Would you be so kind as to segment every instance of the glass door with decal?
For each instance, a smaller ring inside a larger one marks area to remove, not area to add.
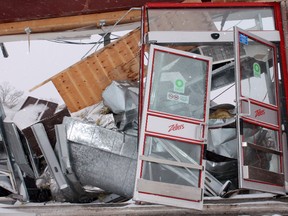
[[[205,164],[203,158],[207,135],[207,124],[209,101],[209,94],[211,74],[211,58],[191,53],[165,47],[154,45],[150,46],[148,71],[146,79],[145,95],[140,134],[138,162],[134,195],[134,199],[138,200],[170,205],[175,205],[190,208],[201,209],[203,204],[203,189]]]
[[[254,35],[248,32],[235,27],[234,31],[235,41],[235,56],[236,64],[235,68],[236,86],[236,98],[238,106],[237,119],[237,130],[239,145],[239,153],[238,157],[239,163],[239,187],[281,194],[284,194],[283,156],[281,138],[281,128],[278,92],[278,74],[276,56],[276,46],[272,43]],[[246,56],[240,56],[240,50],[245,50]]]

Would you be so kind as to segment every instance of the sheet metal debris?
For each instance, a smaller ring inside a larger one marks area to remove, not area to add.
[[[71,161],[75,170],[75,172],[82,184],[87,185],[96,186],[106,191],[112,192],[127,197],[132,197],[135,177],[137,152],[137,137],[135,136],[118,132],[109,130],[101,127],[75,120],[71,118],[64,118],[64,122],[67,132],[67,136],[70,146]]]
[[[29,200],[29,194],[28,196],[26,185],[18,164],[16,162],[11,150],[11,146],[9,146],[7,139],[7,135],[4,128],[4,122],[3,122],[6,116],[2,105],[0,102],[0,133],[1,139],[0,146],[1,144],[0,152],[1,150],[0,171],[0,186],[7,192],[3,194],[5,194],[11,192],[11,193],[19,195],[18,198],[23,201],[25,201]]]
[[[133,195],[137,162],[138,140],[138,83],[133,81],[138,80],[139,53],[140,49],[138,45],[140,30],[136,29],[121,39],[62,72],[51,79],[69,107],[56,112],[58,104],[49,101],[28,97],[12,120],[5,120],[4,108],[0,107],[0,186],[7,193],[23,201],[52,201],[87,202],[112,202],[123,198],[130,199]],[[210,107],[208,144],[205,150],[206,167],[204,181],[204,195],[212,197],[229,197],[233,191],[238,189],[238,144],[235,126],[235,106],[227,104],[222,104]],[[142,176],[153,180],[162,178],[157,171],[164,171],[163,179],[176,181],[179,185],[183,182],[196,187],[199,174],[193,172],[186,167],[181,170],[172,162],[179,161],[184,161],[190,166],[196,166],[198,162],[194,161],[195,151],[189,154],[170,141],[156,137],[157,150],[150,154],[157,154],[155,160],[148,161],[145,168],[149,171]],[[212,88],[217,89],[234,82],[234,63],[232,62],[213,70]],[[175,115],[180,112],[177,106],[172,108]],[[268,138],[260,133],[254,139]],[[166,94],[168,88],[160,86]],[[113,58],[112,54],[117,54],[119,59]],[[124,60],[120,58],[124,55],[129,56]],[[198,103],[192,105],[198,108]],[[192,92],[196,92],[191,86]]]
[[[54,103],[29,97],[12,119],[7,120],[4,124],[1,137],[1,147],[4,141],[8,143],[3,146],[13,150],[11,154],[15,163],[18,167],[19,176],[23,178],[22,186],[29,184],[27,191],[26,198],[21,200],[32,201],[49,201],[90,202],[96,200],[119,200],[133,197],[133,190],[136,166],[137,148],[137,131],[130,128],[125,131],[119,131],[115,124],[114,114],[103,102],[93,105],[73,114],[73,118],[69,117],[71,113],[65,108],[56,112],[57,108]],[[14,197],[20,195],[24,196],[17,187],[16,174],[0,178],[0,186],[7,189],[12,193]],[[138,108],[134,104],[133,109]],[[121,99],[125,101],[126,96]],[[138,96],[135,93],[134,98]]]
[[[137,129],[138,127],[138,100],[139,88],[137,82],[121,81],[113,81],[104,91],[102,95],[104,104],[111,109],[111,110],[115,115],[115,122],[118,128],[122,131],[128,128],[132,128]]]
[[[4,122],[2,141],[4,136],[8,147],[11,151],[21,176],[33,183],[33,187],[28,188],[27,195],[27,200],[47,200],[78,202],[87,202],[104,200],[115,201],[124,198],[132,198],[135,182],[138,134],[138,84],[128,81],[113,81],[103,92],[103,101],[71,114],[66,108],[56,112],[57,107],[53,104],[51,109],[48,101],[41,101],[39,106],[39,99],[29,98],[14,117],[15,123],[11,121]],[[235,136],[233,132],[227,134],[227,127],[224,134],[220,129],[211,129],[210,136],[211,144],[208,149],[207,159],[213,159],[207,162],[207,168],[204,186],[205,190],[205,196],[220,196],[225,197],[228,191],[237,187],[237,175],[234,171],[237,164],[235,149],[231,148],[230,142],[234,142]],[[165,155],[169,151],[175,159],[188,161],[194,164],[193,159],[171,143],[164,143],[160,142],[162,150],[167,149],[161,154]],[[0,178],[0,186],[7,189],[14,194],[19,194],[21,190],[17,190],[17,183],[12,175]],[[180,179],[193,182],[193,179],[188,180],[184,173],[170,166],[161,165],[160,169],[164,170],[172,176],[178,175]],[[22,123],[17,121],[20,115],[29,113],[32,117],[23,128],[16,127]],[[219,158],[230,158],[231,161],[220,162],[212,160]],[[49,114],[42,118],[48,109]],[[21,185],[25,186],[24,180]],[[34,190],[38,191],[36,196]],[[38,197],[42,195],[42,199]]]

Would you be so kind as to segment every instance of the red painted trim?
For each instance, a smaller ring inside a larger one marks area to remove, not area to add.
[[[277,106],[270,104],[264,103],[251,98],[249,98],[249,99],[251,103],[252,104],[263,107],[270,110],[278,112],[279,111],[278,106]],[[279,99],[278,98],[278,95],[275,95],[277,98],[275,99]],[[276,88],[278,88],[278,86],[276,83]],[[278,91],[276,91],[276,94],[278,94]],[[275,102],[279,104],[279,102],[277,101]],[[278,81],[276,77],[276,82]],[[242,95],[241,95],[243,97],[247,97]]]
[[[139,76],[140,80],[139,85],[139,95],[138,114],[138,123],[139,127],[138,131],[142,130],[141,129],[141,124],[143,112],[143,108],[144,104],[143,105],[144,97],[144,89],[145,67],[144,61],[145,55],[145,45],[143,44],[142,43],[141,48],[142,46],[140,54],[141,57],[140,61]]]
[[[273,57],[274,69],[273,74],[274,72],[275,86],[276,106],[271,104],[264,103],[251,98],[249,98],[249,99],[253,105],[254,104],[277,112],[277,115],[278,125],[276,125],[261,121],[253,119],[249,117],[240,117],[243,119],[252,124],[256,124],[264,127],[279,131],[280,134],[280,132],[281,124],[279,102],[279,94],[278,87],[279,89],[278,81],[278,77],[277,62],[275,61],[277,58],[276,53],[278,48],[274,45],[268,44],[259,39],[249,35],[239,30],[238,33],[238,37],[240,33],[255,41],[256,41],[261,44],[263,44],[269,47],[273,48]],[[242,97],[247,97],[242,95],[242,90],[241,79],[240,82],[240,93]],[[279,149],[282,143],[279,139]],[[242,73],[240,65],[240,74]],[[242,105],[241,107],[241,112],[242,110]],[[239,46],[239,43],[236,45]],[[239,55],[240,57],[240,53],[239,52]],[[240,52],[240,48],[239,51]],[[241,65],[241,61],[240,64]]]
[[[277,112],[277,115],[278,125],[275,125],[249,118],[250,117],[242,117],[245,121],[255,125],[261,126],[267,128],[274,130],[278,132],[277,135],[279,152],[283,150],[281,134],[281,124],[280,109],[279,105],[280,103],[279,96],[279,92],[278,87],[279,89],[278,81],[279,83],[278,76],[278,67],[277,54],[277,49],[276,45],[271,46],[271,45],[264,42],[246,34],[240,30],[239,33],[243,34],[252,39],[262,44],[264,44],[269,47],[273,48],[273,54],[274,60],[273,58],[274,69],[275,87],[276,93],[275,91],[276,97],[276,106],[269,104],[263,103],[253,99],[249,98],[253,104],[258,105]],[[283,172],[283,152],[279,157],[280,172]],[[276,15],[274,13],[275,21],[275,26],[276,30],[279,29],[279,24],[277,20],[278,19]],[[244,154],[243,152],[242,154],[243,162],[245,161]],[[243,96],[241,90],[240,92],[241,96]],[[240,83],[240,90],[241,88],[242,87]],[[281,41],[283,40],[282,38]],[[285,51],[284,54],[285,56]],[[260,183],[262,182],[257,182]]]
[[[156,51],[163,52],[161,53],[166,53],[174,55],[181,57],[184,57],[197,60],[200,61],[206,62],[207,65],[207,71],[209,69],[209,62],[208,60],[197,57],[195,57],[187,55],[180,53],[163,50],[155,48],[154,50],[153,48],[153,57],[152,70],[151,75],[149,93],[147,94],[151,95],[152,86],[153,82],[152,78],[154,73],[154,58]],[[202,121],[198,119],[200,123],[201,122],[205,122],[206,120],[206,109],[204,109],[206,104],[208,91],[207,90],[208,83],[208,79],[206,79],[206,94],[205,99],[203,102],[204,106],[203,111],[203,119]],[[163,114],[166,114],[164,115],[174,117],[178,116],[181,120],[181,118],[187,118],[197,120],[191,117],[180,116],[171,114],[163,112]],[[150,96],[149,98],[147,112],[154,113],[159,113],[161,114],[162,112],[156,111],[150,109]],[[205,72],[208,76],[208,71]]]
[[[285,26],[283,26],[281,10],[281,3],[277,3],[279,4],[275,4],[274,11],[276,23],[275,26],[278,31],[279,31],[280,35],[280,43],[279,52],[281,64],[280,63],[281,69],[281,74],[283,82],[285,95],[286,109],[286,116],[288,116],[288,96],[287,98],[288,92],[288,68],[286,55],[287,55],[285,47],[285,39],[284,32],[283,28],[285,28]],[[281,156],[280,159],[280,167],[282,172],[284,172],[284,168],[283,165],[284,161],[283,160],[283,156]],[[283,144],[281,134],[279,134],[279,139],[281,143],[280,147],[282,151],[283,149]],[[281,120],[279,116],[279,122]]]
[[[153,8],[157,9],[157,8],[161,9],[170,8],[217,8],[221,7],[225,8],[232,7],[246,7],[244,8],[251,7],[273,7],[278,3],[270,2],[226,2],[221,3],[223,2],[219,3],[147,3],[146,6],[149,9],[153,9]]]
[[[279,189],[283,189],[283,186],[285,185],[280,185],[268,183],[267,182],[254,180],[246,179],[243,178],[243,181],[251,182],[261,184],[272,186],[279,187]]]
[[[279,125],[273,125],[262,121],[258,121],[254,119],[252,119],[248,117],[242,116],[244,117],[241,117],[243,120],[251,124],[252,124],[263,127],[277,131],[280,131],[280,129]]]
[[[252,124],[251,123],[256,126],[259,126],[267,128],[271,130],[273,130],[277,132],[277,139],[279,140],[277,140],[279,144],[278,146],[279,150],[278,151],[282,152],[280,153],[282,154],[278,155],[280,159],[279,163],[280,163],[279,165],[280,169],[280,173],[283,173],[284,168],[283,165],[283,148],[282,139],[281,128],[273,128],[267,125],[268,126],[264,126],[260,124],[260,125],[254,122],[250,122],[249,119],[244,119],[243,117],[244,122],[248,123]],[[244,154],[244,150],[243,152],[244,147],[242,147],[242,159],[244,164],[245,159]],[[241,139],[243,143],[245,137],[243,134]]]
[[[271,44],[268,44],[263,41],[260,40],[251,36],[240,30],[239,31],[238,37],[240,33],[257,42],[261,44],[263,44],[273,49],[274,50],[273,55],[274,56],[273,60],[274,66],[273,64],[274,72],[273,70],[275,81],[275,87],[276,93],[275,91],[276,101],[276,105],[264,103],[260,101],[254,100],[256,99],[249,98],[254,104],[258,105],[271,109],[279,111],[278,107],[279,103],[278,98],[278,80],[277,63],[274,61],[277,59],[276,56],[277,48],[275,45],[271,46]],[[240,91],[240,93],[242,97],[247,97],[242,95],[242,91]],[[242,86],[241,85],[241,81],[240,79],[240,90]],[[240,74],[241,75],[242,71],[240,71]],[[238,45],[239,47],[239,42]],[[241,77],[240,75],[240,77],[241,80]],[[239,51],[240,52],[240,48]],[[240,53],[239,54],[240,57]],[[241,65],[241,61],[240,64]],[[240,67],[241,70],[241,66]]]
[[[163,112],[162,114],[162,112],[158,112],[151,110],[150,110],[146,113],[152,116],[160,117],[162,118],[174,120],[179,121],[190,123],[198,124],[198,125],[205,122],[204,121],[204,120],[202,121],[198,119],[196,119],[185,117],[180,116],[176,115],[168,114]]]
[[[164,195],[151,193],[140,191],[137,192],[148,195],[157,196],[169,198],[180,200],[183,200],[191,202],[196,202],[198,203],[202,201],[200,200],[193,200],[182,198],[170,196],[166,196]]]
[[[145,56],[145,51],[146,47],[145,42],[145,31],[146,31],[145,27],[146,11],[146,7],[143,6],[141,12],[141,33],[140,38],[141,36],[141,41],[140,66],[140,73],[139,80],[140,78],[139,85],[139,105],[138,110],[139,108],[138,115],[138,119],[139,123],[138,124],[139,126],[138,131],[138,135],[140,134],[139,132],[141,129],[141,124],[143,112],[143,110],[144,102],[143,104],[144,98],[144,94],[145,94],[144,90],[145,82],[144,84],[145,74],[145,66],[144,62]]]
[[[204,145],[204,142],[202,141],[193,139],[185,138],[179,136],[175,136],[162,133],[151,131],[146,130],[145,133],[145,135],[148,135],[161,138],[166,139],[167,139],[175,141],[180,141],[184,142],[188,144],[199,145]]]
[[[147,92],[146,89],[148,85],[147,81],[147,77],[146,79],[146,86],[145,90],[147,93],[149,95],[148,100],[147,107],[144,107],[145,111],[144,111],[146,114],[146,120],[145,118],[146,123],[145,127],[145,131],[147,131],[148,115],[148,113],[150,105],[150,101],[151,97],[150,98],[152,87],[153,76],[154,70],[154,63],[155,57],[154,59],[155,53],[155,49],[153,49],[153,55],[152,60],[151,73],[149,79],[150,77],[149,91]],[[147,67],[147,75],[148,77],[149,72]],[[149,55],[150,57],[150,52]],[[149,63],[150,65],[150,62]]]
[[[203,163],[202,163],[204,155],[204,144],[202,143],[193,142],[190,140],[172,139],[174,138],[169,137],[165,137],[161,136],[158,134],[149,133],[145,133],[144,136],[143,147],[141,156],[142,155],[146,155],[144,154],[145,150],[147,136],[159,138],[162,138],[167,139],[173,141],[180,141],[184,142],[189,145],[196,145],[201,147],[200,151],[202,154],[200,156],[200,166],[203,166]],[[139,178],[142,178],[143,172],[143,166],[144,160],[140,160],[141,162],[140,169],[140,173]],[[203,171],[201,170],[198,171],[202,174],[201,175],[199,179],[202,180],[203,175]],[[201,181],[199,182],[199,186],[200,188]],[[139,158],[138,161],[139,163]]]
[[[285,44],[285,38],[283,28],[286,28],[283,25],[281,13],[281,8],[280,3],[278,4],[276,4],[274,9],[275,17],[275,22],[276,20],[275,26],[278,31],[279,31],[280,35],[280,45],[279,52],[281,63],[281,68],[282,72],[281,72],[283,83],[286,101],[286,116],[288,116],[288,73],[287,56],[288,54],[286,53]]]
[[[203,142],[199,142],[189,139],[185,139],[179,140],[181,139],[176,139],[173,137],[162,136],[161,134],[150,132],[146,132],[145,135],[145,141],[147,136],[153,137],[166,139],[172,141],[180,141],[189,145],[196,145],[201,147],[202,149],[204,146]],[[143,154],[144,156],[144,151]]]

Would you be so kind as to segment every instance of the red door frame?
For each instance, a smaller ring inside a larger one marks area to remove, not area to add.
[[[273,8],[275,20],[275,28],[279,31],[280,35],[280,42],[279,53],[281,53],[280,59],[281,61],[281,71],[282,71],[281,75],[283,80],[284,90],[285,96],[288,95],[288,72],[286,58],[285,39],[283,27],[281,8],[280,2],[232,2],[226,3],[222,3],[148,3],[143,7],[142,12],[142,21],[141,42],[142,44],[140,70],[140,82],[139,115],[140,116],[139,120],[141,120],[142,112],[143,101],[144,85],[144,76],[145,78],[144,69],[145,65],[143,60],[146,47],[144,40],[145,39],[145,35],[148,31],[146,23],[146,19],[147,9],[151,9],[180,8],[237,8],[256,7],[254,8],[261,7],[268,7]],[[286,110],[286,114],[288,115],[287,110],[288,112],[288,96],[285,97]]]

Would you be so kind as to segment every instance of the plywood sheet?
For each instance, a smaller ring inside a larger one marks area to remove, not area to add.
[[[138,80],[139,66],[139,58],[140,48],[138,44],[140,40],[140,30],[136,29],[125,36],[94,53],[51,78],[51,80],[55,86],[71,113],[74,112],[99,102],[102,100],[102,91],[114,80],[129,80],[133,81]]]

